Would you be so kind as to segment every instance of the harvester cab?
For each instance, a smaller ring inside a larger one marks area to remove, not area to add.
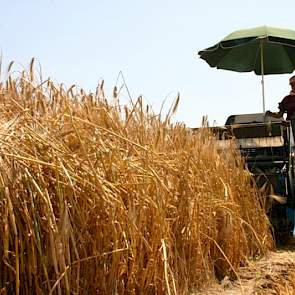
[[[278,239],[291,233],[294,228],[294,210],[295,204],[294,187],[295,173],[294,154],[295,150],[293,133],[290,121],[286,121],[281,118],[275,118],[267,116],[263,113],[252,114],[232,115],[227,120],[224,127],[216,127],[215,134],[220,138],[219,143],[224,147],[233,142],[239,150],[246,163],[248,169],[254,177],[257,186],[265,191],[271,205],[266,209],[274,229],[275,236]]]

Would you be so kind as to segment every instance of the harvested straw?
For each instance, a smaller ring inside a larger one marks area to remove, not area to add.
[[[0,87],[0,215],[0,294],[181,294],[203,285],[217,275],[234,274],[237,267],[245,262],[247,256],[263,255],[272,245],[266,217],[257,200],[257,191],[251,184],[251,177],[244,171],[242,162],[235,150],[219,153],[214,140],[207,131],[193,134],[182,124],[171,125],[168,117],[163,121],[144,106],[140,98],[131,108],[111,105],[106,100],[101,86],[95,95],[76,91],[74,87],[67,89],[50,81],[38,82],[32,73],[32,66],[31,72],[15,79],[9,78]]]

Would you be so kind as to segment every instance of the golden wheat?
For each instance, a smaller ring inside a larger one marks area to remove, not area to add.
[[[73,87],[68,89],[49,80],[38,83],[34,75],[32,62],[28,76],[24,71],[19,78],[8,78],[0,87],[0,224],[0,294],[182,294],[204,285],[216,276],[235,275],[237,267],[246,262],[247,257],[263,255],[273,244],[269,232],[267,219],[259,204],[257,190],[252,184],[251,176],[244,171],[242,161],[234,149],[224,152],[219,151],[214,139],[207,131],[192,133],[182,124],[171,124],[169,116],[163,121],[146,107],[140,97],[131,107],[112,104],[106,100],[102,84],[98,88],[96,94],[88,94]],[[175,112],[179,98],[171,109],[171,113]]]

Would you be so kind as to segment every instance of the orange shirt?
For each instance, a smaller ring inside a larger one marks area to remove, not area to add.
[[[290,120],[295,116],[295,95],[287,95],[279,104],[279,110],[285,113],[287,113],[287,118],[285,119]]]

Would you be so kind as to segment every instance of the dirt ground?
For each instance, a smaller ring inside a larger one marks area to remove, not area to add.
[[[248,266],[238,270],[239,279],[232,281],[227,277],[226,277],[220,282],[213,283],[211,286],[201,291],[193,293],[192,295],[237,295],[241,294],[244,295],[273,294],[284,295],[295,294],[295,239],[284,247],[279,247],[275,252],[270,252],[267,256],[257,261],[250,261]]]

